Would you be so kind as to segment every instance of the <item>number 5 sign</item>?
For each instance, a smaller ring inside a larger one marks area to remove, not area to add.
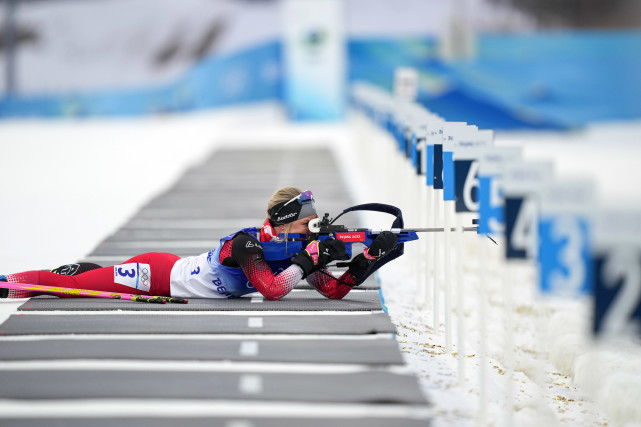
[[[594,264],[594,278],[595,308],[593,329],[596,335],[634,335],[639,336],[641,332],[641,212],[601,211],[595,216],[594,235],[594,250],[592,260]]]
[[[478,192],[479,196],[479,221],[478,234],[502,234],[504,230],[503,203],[503,197],[500,179],[502,164],[515,162],[521,159],[521,151],[520,147],[488,147],[480,159],[478,180],[479,186]]]

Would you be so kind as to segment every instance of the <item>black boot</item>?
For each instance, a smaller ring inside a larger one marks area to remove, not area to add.
[[[7,298],[8,296],[9,290],[5,288],[0,288],[0,298]],[[7,282],[6,278],[4,275],[0,275],[0,281],[5,282]]]
[[[95,269],[102,268],[101,266],[96,264],[90,263],[76,263],[72,264],[67,264],[56,268],[50,271],[55,274],[64,275],[74,276]]]

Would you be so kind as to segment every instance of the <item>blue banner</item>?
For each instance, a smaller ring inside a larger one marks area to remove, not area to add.
[[[151,88],[142,88],[135,90],[116,90],[101,92],[86,92],[74,94],[4,98],[0,99],[0,117],[85,117],[108,116],[131,116],[188,111],[253,102],[282,99],[281,46],[279,42],[273,42],[224,57],[209,57],[198,63],[181,78],[163,87]]]

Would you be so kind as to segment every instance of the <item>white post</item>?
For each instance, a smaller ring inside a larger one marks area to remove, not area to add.
[[[451,288],[452,284],[451,277],[451,258],[450,253],[451,229],[451,202],[443,200],[443,207],[444,229],[444,242],[443,246],[444,256],[444,311],[445,333],[445,344],[447,353],[451,355],[452,349],[451,315]]]
[[[456,240],[457,268],[455,269],[456,275],[457,312],[457,356],[459,380],[459,385],[463,387],[465,379],[465,330],[464,307],[465,295],[463,283],[463,239],[464,233],[463,226],[463,221],[461,215],[455,215],[457,231],[456,234]]]
[[[434,265],[433,298],[433,307],[434,329],[435,334],[438,330],[440,325],[440,272],[441,274],[439,251],[442,247],[441,240],[441,233],[435,233],[433,246],[434,252],[433,251],[434,259],[433,258]],[[440,193],[443,192],[435,189],[434,218],[435,225],[436,227],[440,226],[440,211],[441,213],[440,205],[442,198]]]
[[[503,270],[502,279],[502,287],[505,300],[504,307],[504,331],[505,342],[504,340],[505,354],[504,360],[505,366],[505,398],[506,408],[503,412],[504,416],[504,426],[511,426],[513,421],[514,384],[512,379],[514,363],[514,354],[513,311],[513,298],[512,285],[514,278],[514,272],[511,264],[506,262]]]
[[[424,260],[424,247],[423,240],[420,236],[416,250],[415,248],[416,256],[416,281],[418,306],[421,307],[424,301],[425,287],[423,278],[424,276],[422,265]],[[417,202],[415,203],[416,211],[415,221],[418,227],[422,227],[425,214],[424,209],[425,190],[421,184],[420,176],[414,178],[415,191]]]
[[[479,425],[483,426],[487,425],[487,407],[488,403],[487,388],[487,361],[486,336],[487,324],[486,326],[487,317],[486,306],[487,302],[486,298],[487,292],[487,273],[486,261],[488,253],[486,248],[487,242],[487,237],[481,234],[477,240],[478,244],[479,262],[479,293],[478,297],[479,315],[479,406],[478,411]]]
[[[388,156],[386,157],[387,161],[391,163],[390,173],[388,175],[388,189],[387,194],[393,204],[398,206],[401,196],[399,196],[398,187],[399,183],[397,182],[398,176],[398,150],[396,144],[396,140],[391,136],[386,137],[393,140],[388,142]],[[381,166],[383,166],[385,160],[381,157]]]
[[[425,258],[429,264],[426,267],[426,297],[424,303],[426,308],[429,307],[432,298],[430,296],[434,294],[435,282],[433,264],[434,259],[435,233],[426,233],[426,251]],[[434,190],[432,186],[426,186],[427,199],[426,206],[426,227],[436,227],[433,215],[434,215]]]

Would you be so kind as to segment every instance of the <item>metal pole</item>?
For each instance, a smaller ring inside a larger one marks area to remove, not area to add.
[[[403,232],[404,231],[425,232],[443,232],[448,229],[445,227],[432,227],[428,228],[411,228],[395,229],[391,229],[391,231],[399,231]],[[472,231],[476,232],[478,228],[477,226],[471,226],[469,227],[462,227],[462,231]],[[450,227],[449,230],[453,232],[458,229],[454,227]]]
[[[15,8],[16,0],[5,0],[5,6],[6,6],[4,27],[5,31],[4,38],[4,44],[6,63],[6,96],[14,96],[16,91],[15,86]]]

